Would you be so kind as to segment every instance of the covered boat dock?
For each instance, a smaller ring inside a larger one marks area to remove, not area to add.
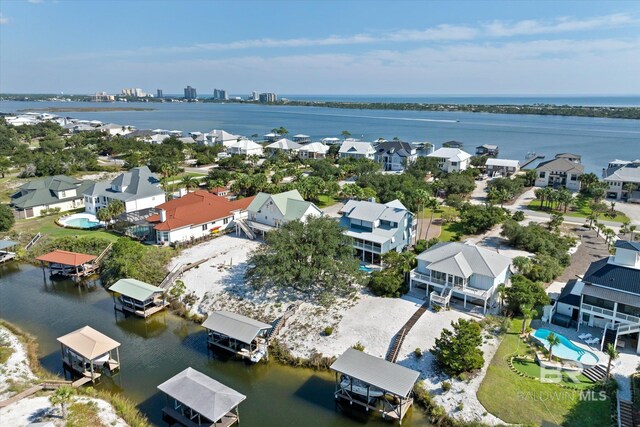
[[[113,292],[114,304],[114,308],[121,311],[127,311],[142,317],[146,318],[162,310],[169,305],[166,299],[166,293],[164,289],[152,285],[132,278],[120,279],[108,289]],[[117,303],[116,294],[120,295],[118,299],[120,304]]]
[[[16,257],[15,248],[18,243],[13,241],[7,240],[0,240],[0,264],[10,261]]]
[[[78,374],[88,382],[94,382],[100,378],[101,372],[105,370],[111,374],[120,369],[119,347],[120,343],[97,331],[89,326],[86,326],[57,339],[61,344],[62,359],[64,364],[74,372]],[[112,353],[115,349],[115,359]]]
[[[35,259],[40,261],[44,270],[46,264],[51,275],[59,275],[72,278],[73,280],[78,281],[83,277],[93,275],[98,268],[97,257],[93,255],[72,252],[61,250],[56,250],[38,257]]]
[[[245,400],[246,396],[198,371],[190,367],[156,387],[165,394],[167,403],[163,410],[163,415],[186,427],[203,426],[228,427],[240,422],[238,407],[241,402]]]
[[[207,329],[208,337],[208,343],[213,345],[235,353],[245,358],[249,358],[253,362],[257,362],[263,357],[268,357],[268,332],[272,329],[272,325],[258,321],[242,315],[226,311],[217,311],[210,314],[202,325]]]
[[[334,395],[336,399],[343,399],[352,404],[362,405],[367,411],[372,410],[380,412],[384,418],[396,419],[401,424],[405,414],[413,403],[413,388],[419,376],[419,372],[367,354],[349,347],[330,367],[335,372],[336,386]]]

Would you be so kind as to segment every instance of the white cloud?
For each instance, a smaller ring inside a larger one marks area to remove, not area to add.
[[[44,1],[42,0],[27,0],[28,3],[36,4],[41,3]]]
[[[543,22],[535,20],[524,20],[512,23],[500,21],[494,21],[483,26],[484,30],[487,35],[497,37],[510,37],[522,35],[530,35],[547,34],[613,28],[634,25],[638,25],[639,21],[628,14],[621,13],[583,19],[566,18],[559,18],[550,22]]]
[[[1,12],[0,15],[0,25],[8,24],[9,22],[9,18],[5,17]]]

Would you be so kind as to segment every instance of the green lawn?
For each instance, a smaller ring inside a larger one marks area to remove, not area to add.
[[[180,180],[186,176],[190,176],[195,178],[198,179],[202,179],[208,175],[200,173],[194,172],[184,172],[186,173],[182,173],[175,175],[169,176],[167,180],[169,182]]]
[[[52,215],[50,216],[40,217],[16,221],[12,230],[25,235],[27,241],[39,232],[51,237],[76,236],[92,236],[105,238],[115,242],[120,237],[116,234],[102,230],[85,230],[69,229],[61,227],[55,224],[55,220],[61,215]]]
[[[332,197],[325,195],[320,195],[319,197],[318,195],[317,206],[320,208],[324,208],[332,205],[338,202]]]
[[[519,334],[522,324],[522,319],[513,320],[512,328],[505,336],[490,364],[486,375],[477,394],[478,398],[487,410],[508,423],[541,425],[546,422],[567,427],[593,425],[611,425],[611,407],[608,399],[603,401],[580,399],[581,391],[573,390],[561,387],[557,384],[550,384],[519,376],[510,369],[508,361],[512,355],[523,355],[531,353],[530,347],[520,339]],[[533,374],[537,372],[529,363],[515,366]],[[577,387],[586,388],[587,384],[581,384]]]
[[[575,197],[574,205],[570,207],[568,211],[565,213],[561,211],[553,211],[554,213],[558,212],[567,217],[571,217],[586,218],[590,215],[592,211],[589,205],[591,200],[589,198],[582,196]],[[599,214],[599,219],[605,221],[624,222],[630,220],[623,212],[616,211],[617,214],[615,218],[608,217],[603,213]],[[528,208],[532,210],[544,212],[550,212],[547,207],[541,209],[541,202],[538,200],[534,200],[529,203]]]
[[[463,234],[462,232],[460,223],[456,222],[449,222],[441,227],[441,233],[439,237],[438,237],[440,241],[447,242],[454,240],[454,236],[457,234]],[[454,208],[446,206],[440,206],[435,210],[434,214],[433,219],[441,219],[444,212],[452,212],[457,216],[458,214],[457,210]],[[431,213],[431,209],[428,208],[424,210],[420,217],[429,220]]]

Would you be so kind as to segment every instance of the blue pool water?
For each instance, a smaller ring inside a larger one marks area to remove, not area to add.
[[[595,354],[579,347],[562,335],[555,333],[556,336],[560,339],[560,343],[553,348],[553,355],[563,359],[577,361],[586,365],[596,365],[600,359]],[[549,344],[546,338],[552,331],[545,329],[537,329],[533,335],[535,339],[542,343],[547,350],[549,348]]]
[[[361,264],[359,268],[361,269],[359,270],[366,272],[366,273],[370,273],[374,270],[365,265]]]
[[[93,228],[99,225],[99,222],[92,221],[86,218],[74,218],[65,221],[64,224],[68,226],[80,228]]]

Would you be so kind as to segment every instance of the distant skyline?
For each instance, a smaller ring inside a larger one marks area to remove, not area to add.
[[[0,93],[51,93],[86,94],[102,91],[118,94],[122,88],[138,87],[147,93],[182,94],[187,84],[197,89],[199,97],[211,97],[215,88],[226,89],[230,95],[247,94],[254,90],[281,94],[422,95],[640,95],[640,1],[515,1],[511,2],[457,1],[394,2],[376,1],[124,1],[2,0],[0,7]]]

